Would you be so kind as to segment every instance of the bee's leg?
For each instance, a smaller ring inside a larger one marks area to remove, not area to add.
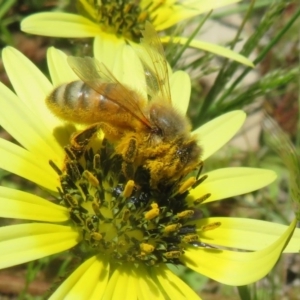
[[[107,139],[114,142],[114,141],[118,141],[120,140],[122,136],[122,132],[115,127],[110,125],[111,124],[105,123],[99,123],[99,125],[102,130],[104,134]]]
[[[136,159],[138,152],[138,142],[135,136],[131,134],[129,135],[124,137],[120,143],[118,145],[116,151],[121,154],[123,159],[122,166],[122,170],[127,179],[133,179],[134,175],[134,163]]]
[[[104,133],[106,138],[113,142],[116,141],[118,142],[116,148],[116,153],[122,156],[123,161],[122,164],[122,171],[126,178],[133,179],[134,175],[134,162],[137,156],[138,148],[138,142],[135,135],[131,133],[125,133],[106,123],[100,123],[100,126]]]
[[[137,156],[137,140],[134,138],[132,138],[128,143],[128,147],[125,153],[124,157],[124,161],[122,164],[122,170],[127,178],[132,179],[133,179],[134,175],[134,164],[133,164]]]
[[[76,158],[79,158],[82,154],[84,151],[86,146],[89,142],[93,136],[99,129],[99,124],[93,124],[93,125],[85,129],[84,130],[74,134],[71,138],[70,141],[71,146],[70,147],[71,152],[74,154]]]

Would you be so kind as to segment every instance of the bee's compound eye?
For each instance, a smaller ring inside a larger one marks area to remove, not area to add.
[[[189,130],[189,124],[186,118],[180,114],[172,107],[168,105],[153,103],[149,110],[150,114],[150,118],[153,125],[154,123],[157,130],[159,130],[155,134],[159,136],[162,136],[168,139],[172,139],[177,137],[179,135],[185,135]]]
[[[185,165],[190,163],[191,162],[197,161],[202,151],[201,149],[196,142],[197,141],[192,140],[186,143],[182,143],[181,147],[178,148],[176,153],[179,158],[181,162],[181,163]]]
[[[152,127],[151,129],[151,133],[155,135],[162,136],[163,134],[163,132],[161,128],[157,127]]]
[[[182,164],[184,164],[184,165],[188,163],[189,159],[189,151],[187,149],[183,148],[179,148],[176,153],[177,153],[177,155],[179,158]]]

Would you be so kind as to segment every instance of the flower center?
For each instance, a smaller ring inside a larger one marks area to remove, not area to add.
[[[188,245],[201,246],[195,225],[187,224],[195,215],[201,212],[196,206],[202,201],[198,200],[192,204],[187,203],[186,198],[189,189],[200,184],[205,180],[205,176],[198,178],[191,176],[176,182],[164,182],[163,188],[158,189],[151,186],[148,171],[141,166],[137,167],[134,176],[134,180],[125,178],[121,171],[122,167],[122,157],[114,152],[114,146],[105,139],[100,139],[93,137],[95,132],[88,129],[83,132],[86,139],[80,144],[72,144],[66,148],[65,166],[63,172],[51,163],[51,164],[59,174],[61,183],[60,194],[60,203],[68,208],[70,213],[70,219],[82,234],[82,241],[90,253],[101,253],[105,255],[113,262],[121,263],[130,262],[141,262],[147,265],[154,265],[162,262],[166,263],[181,264],[180,259]]]
[[[109,0],[94,1],[90,0],[80,0],[79,10],[85,14],[87,13],[100,25],[102,30],[106,32],[115,34],[137,42],[141,39],[141,32],[144,28],[145,21],[150,19],[150,15],[151,11],[155,10],[164,2],[162,1],[155,5],[150,1],[148,5],[141,6],[142,1],[128,0],[117,0],[113,1]]]

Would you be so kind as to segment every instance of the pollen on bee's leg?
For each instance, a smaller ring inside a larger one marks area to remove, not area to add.
[[[194,177],[190,177],[181,184],[178,191],[179,194],[183,194],[186,191],[193,186],[196,181],[196,178]]]
[[[92,138],[95,133],[99,130],[99,126],[97,123],[95,126],[95,124],[91,126],[82,131],[75,133],[71,138],[71,142],[70,140],[72,150],[76,153],[82,153],[85,149],[85,147],[89,142]]]
[[[125,186],[123,193],[123,197],[126,198],[130,197],[134,188],[135,184],[133,180],[128,180]]]

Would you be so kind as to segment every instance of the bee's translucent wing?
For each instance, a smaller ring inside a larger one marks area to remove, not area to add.
[[[286,167],[289,172],[290,178],[289,182],[290,186],[290,193],[293,203],[293,208],[298,220],[300,220],[300,201],[299,197],[300,193],[300,180],[299,182],[300,174],[300,158],[295,147],[289,138],[280,127],[273,118],[272,118],[265,112],[263,123],[262,123],[266,138],[266,140],[269,145],[274,151],[278,153]]]
[[[153,26],[147,21],[145,25],[145,29],[143,32],[143,37],[141,40],[141,46],[138,47],[138,54],[143,64],[144,69],[145,73],[148,90],[148,94],[152,97],[160,95],[167,103],[171,103],[171,97],[169,79],[168,71],[168,67],[164,52],[163,47],[159,38]]]
[[[146,104],[146,100],[144,99],[134,91],[122,85],[106,67],[103,63],[101,63],[94,58],[88,57],[83,58],[79,57],[69,56],[68,58],[68,62],[70,66],[82,81],[86,83],[90,87],[97,92],[118,105],[132,114],[136,118],[138,119],[148,127],[151,127],[151,124],[149,120],[143,112],[143,108]]]

